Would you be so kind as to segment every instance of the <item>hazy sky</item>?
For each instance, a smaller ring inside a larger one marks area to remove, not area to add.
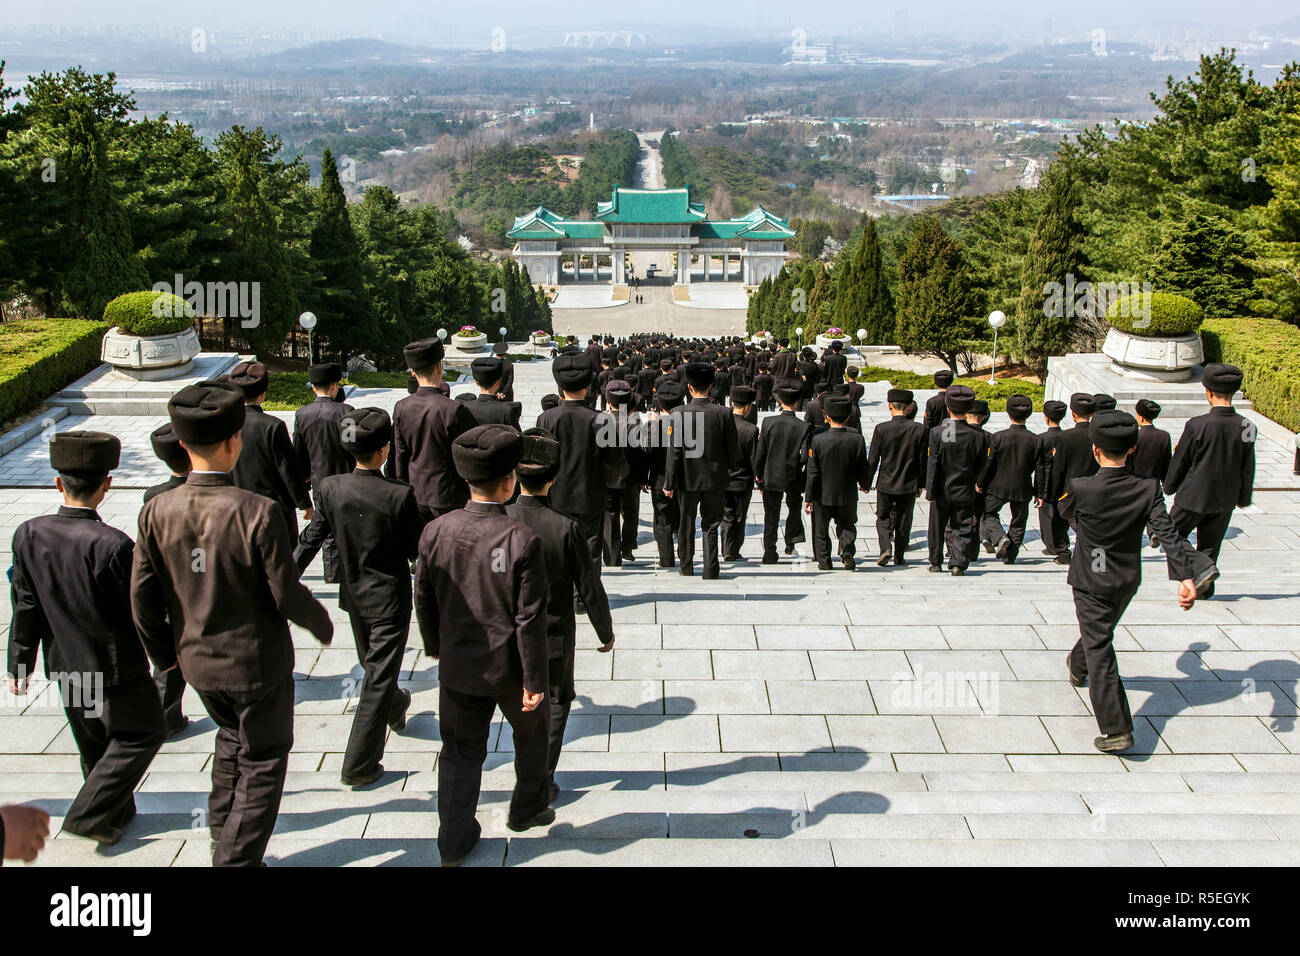
[[[439,0],[179,0],[57,0],[43,3],[8,0],[0,5],[1,25],[99,26],[181,26],[290,28],[360,34],[387,33],[432,36],[489,33],[495,27],[522,29],[537,26],[563,30],[622,25],[663,26],[675,35],[694,26],[757,28],[767,33],[802,27],[810,33],[863,29],[889,31],[895,10],[907,8],[910,32],[925,30],[952,35],[967,31],[979,38],[998,28],[1015,35],[1040,31],[1050,17],[1055,33],[1101,27],[1119,31],[1148,23],[1172,27],[1224,27],[1236,36],[1296,15],[1296,0],[1137,0],[1042,0],[928,0],[924,3],[905,0],[660,0],[484,0],[474,3]]]

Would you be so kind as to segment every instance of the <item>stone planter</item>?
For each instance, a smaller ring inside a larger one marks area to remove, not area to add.
[[[121,375],[141,381],[166,379],[183,376],[201,349],[196,330],[192,327],[170,334],[144,337],[127,334],[114,325],[104,336],[101,351],[101,359]]]
[[[770,333],[767,335],[756,335],[751,338],[751,343],[760,347],[765,347],[775,339]]]
[[[452,346],[456,351],[468,353],[481,351],[487,342],[487,333],[479,333],[473,336],[452,335],[449,339]]]
[[[1108,357],[1120,373],[1132,378],[1163,382],[1181,382],[1191,379],[1193,367],[1203,364],[1204,354],[1201,338],[1195,333],[1172,337],[1143,337],[1111,328],[1103,342],[1102,353]]]
[[[530,344],[537,346],[544,346],[552,343],[552,336],[542,333],[532,333],[529,337]]]
[[[830,337],[825,335],[818,335],[815,341],[817,347],[823,349],[829,348],[834,341],[840,341],[845,349],[852,347],[852,340],[850,336],[846,335],[834,337]]]

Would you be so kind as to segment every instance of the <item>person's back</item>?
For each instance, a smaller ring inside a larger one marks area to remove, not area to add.
[[[1137,474],[1153,477],[1163,482],[1167,475],[1172,456],[1172,441],[1169,433],[1152,424],[1146,424],[1139,427],[1137,448],[1128,459],[1133,471]]]
[[[857,504],[859,488],[867,486],[867,450],[860,433],[846,427],[830,427],[811,440],[805,501],[828,506],[841,506]]]
[[[432,515],[461,507],[468,498],[468,488],[455,472],[451,457],[451,443],[457,436],[475,425],[475,420],[464,404],[448,398],[436,387],[421,384],[414,393],[396,403],[394,408],[393,477],[409,483],[415,491],[418,503]]]
[[[1073,587],[1119,593],[1137,588],[1141,580],[1141,544],[1155,498],[1162,495],[1159,480],[1121,468],[1105,468],[1090,476],[1072,479],[1061,503],[1063,511],[1076,525],[1076,546],[1067,581]]]
[[[538,426],[554,434],[562,449],[561,465],[555,488],[550,499],[552,507],[565,514],[576,515],[603,510],[605,483],[603,465],[604,457],[597,443],[600,415],[580,399],[565,399],[560,405],[543,413],[538,419]]]
[[[1065,429],[1055,445],[1050,466],[1048,492],[1052,500],[1059,500],[1066,491],[1070,480],[1079,477],[1086,477],[1096,473],[1098,466],[1092,452],[1092,443],[1089,432],[1089,421],[1096,409],[1095,397],[1086,393],[1075,393],[1070,399],[1070,410],[1075,418],[1075,426]]]
[[[869,470],[874,476],[874,484],[880,491],[890,495],[914,494],[925,482],[926,430],[923,424],[898,415],[878,424],[873,431],[870,443],[868,460]]]
[[[786,409],[775,415],[767,418],[761,423],[756,466],[756,475],[765,491],[783,491],[794,488],[802,489],[803,476],[800,449],[807,428],[793,410]]]
[[[1008,428],[989,435],[988,463],[980,485],[990,497],[1016,502],[1027,502],[1033,497],[1034,473],[1037,462],[1039,445],[1038,437],[1023,424],[1014,422]]]
[[[950,502],[969,502],[974,499],[976,481],[987,457],[988,435],[961,419],[950,419],[933,430],[930,437],[930,477],[927,486],[931,494]]]
[[[739,447],[734,416],[727,409],[705,397],[695,397],[681,407],[681,423],[684,443],[690,443],[693,447],[677,444],[670,450],[667,470],[669,487],[690,491],[704,491],[719,492],[725,490],[730,469],[736,464],[739,454]]]
[[[1255,469],[1255,425],[1230,406],[1216,406],[1207,413],[1188,420],[1172,457],[1165,483],[1165,492],[1175,496],[1177,505],[1184,510],[1198,512],[1225,512],[1251,504]]]
[[[314,486],[326,477],[346,473],[352,469],[352,459],[343,448],[339,440],[338,421],[353,410],[351,406],[326,395],[320,395],[313,402],[299,408],[294,417],[293,443],[301,474],[310,477]]]

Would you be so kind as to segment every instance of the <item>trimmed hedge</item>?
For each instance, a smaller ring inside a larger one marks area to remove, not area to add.
[[[1001,379],[995,384],[990,384],[986,381],[968,378],[956,378],[953,383],[969,386],[974,390],[977,398],[988,402],[991,411],[1005,411],[1007,397],[1017,394],[1025,395],[1032,400],[1036,411],[1041,411],[1046,391],[1042,384],[1020,379]],[[860,368],[858,382],[889,382],[893,387],[911,390],[935,389],[933,376],[906,371],[866,366]]]
[[[263,404],[264,409],[275,411],[292,411],[312,402],[316,399],[308,384],[306,373],[298,372],[271,372],[267,396]],[[368,389],[393,388],[405,391],[408,379],[408,372],[357,372],[348,376],[345,383]],[[444,374],[445,381],[454,382],[460,377],[456,371],[448,370]]]
[[[1203,313],[1201,307],[1187,297],[1172,293],[1150,293],[1150,318],[1149,325],[1138,327],[1134,324],[1145,319],[1141,312],[1146,304],[1144,295],[1126,296],[1111,302],[1107,310],[1107,323],[1122,332],[1149,337],[1173,337],[1193,333],[1202,325]]]
[[[7,421],[37,406],[46,398],[99,365],[101,343],[108,326],[101,322],[66,318],[45,318],[0,324],[0,422]]]
[[[1213,318],[1206,320],[1201,329],[1207,362],[1225,362],[1238,366],[1243,372],[1242,390],[1257,411],[1294,432],[1300,432],[1300,328],[1277,320],[1265,318]]]
[[[105,305],[104,320],[110,327],[115,326],[126,334],[144,337],[169,334],[182,331],[193,326],[196,315],[193,308],[183,299],[171,293],[155,291],[141,291],[120,295]]]

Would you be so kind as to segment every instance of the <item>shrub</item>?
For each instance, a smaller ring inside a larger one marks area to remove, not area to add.
[[[47,397],[99,365],[102,338],[108,327],[103,323],[80,319],[46,318],[0,324],[0,421],[6,421],[38,405]]]
[[[292,411],[314,401],[315,397],[309,386],[306,374],[301,372],[271,372],[268,391],[263,407],[270,411]],[[349,374],[345,384],[350,384],[362,389],[406,389],[408,372],[357,372]],[[453,384],[461,377],[459,371],[445,370],[444,379]],[[360,405],[369,404],[367,400],[361,400]],[[356,400],[349,404],[357,405]]]
[[[988,401],[991,411],[1005,411],[1007,397],[1016,394],[1022,394],[1030,398],[1034,403],[1035,410],[1040,410],[1045,396],[1044,385],[1022,379],[1000,379],[995,385],[979,379],[955,378],[954,383],[968,386],[975,390],[976,398]],[[875,382],[888,381],[893,387],[911,390],[935,389],[933,376],[906,371],[865,366],[860,369],[858,382]]]
[[[1114,329],[1139,336],[1156,337],[1175,337],[1195,332],[1202,324],[1204,310],[1189,298],[1173,293],[1152,293],[1148,296],[1141,294],[1122,297],[1111,302],[1107,309],[1107,321]],[[1149,305],[1149,325],[1138,325],[1146,320],[1144,307]]]
[[[1300,328],[1277,320],[1265,318],[1213,318],[1205,321],[1201,331],[1207,362],[1225,362],[1238,366],[1243,372],[1242,390],[1257,411],[1294,432],[1300,432]]]
[[[141,291],[118,296],[107,304],[104,311],[104,321],[110,326],[116,326],[124,333],[137,336],[152,336],[163,335],[182,331],[193,326],[195,317],[194,309],[183,299],[171,293],[155,291]]]

